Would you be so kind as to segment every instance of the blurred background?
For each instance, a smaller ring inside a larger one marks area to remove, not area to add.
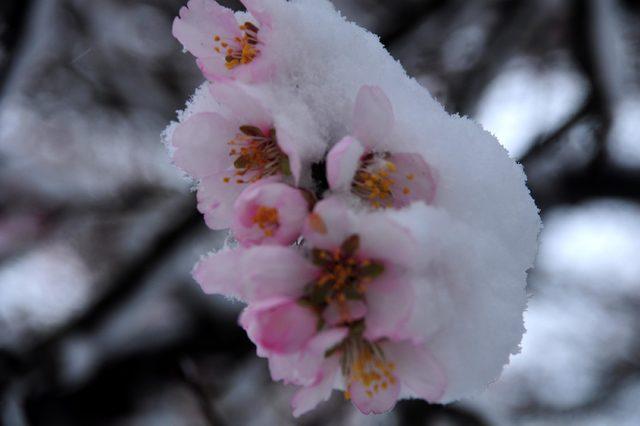
[[[379,417],[363,417],[338,394],[310,415],[294,421],[287,406],[293,390],[270,380],[266,366],[235,321],[240,307],[216,297],[205,297],[189,275],[198,256],[219,245],[225,235],[207,230],[195,209],[194,193],[170,163],[158,136],[202,79],[191,58],[171,36],[171,22],[185,0],[1,0],[0,5],[0,424],[5,425],[494,425],[639,425],[640,415],[640,3],[620,0],[334,0],[335,4],[350,19],[379,34],[391,53],[450,111],[471,116],[498,137],[514,158],[523,164],[545,224],[537,265],[529,278],[530,305],[525,317],[528,333],[502,378],[479,397],[444,407],[417,401],[401,402],[393,412]]]

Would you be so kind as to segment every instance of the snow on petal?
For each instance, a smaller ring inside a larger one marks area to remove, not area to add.
[[[415,397],[446,403],[475,393],[497,378],[522,338],[526,274],[534,259],[540,219],[525,184],[525,174],[491,135],[467,118],[450,115],[392,58],[376,37],[341,18],[328,0],[246,0],[247,11],[234,14],[235,28],[204,13],[196,19],[183,10],[177,32],[192,48],[206,76],[216,81],[211,93],[218,105],[190,106],[179,118],[184,123],[195,112],[215,112],[231,123],[231,134],[220,138],[216,129],[184,135],[174,127],[176,154],[174,161],[200,181],[198,205],[211,227],[226,227],[232,222],[233,206],[242,190],[268,181],[312,191],[320,200],[303,224],[301,244],[295,247],[265,245],[222,252],[202,261],[193,272],[205,290],[242,298],[250,304],[242,320],[255,338],[278,350],[296,348],[291,353],[276,354],[260,346],[257,354],[268,357],[273,377],[303,387],[293,400],[294,413],[299,416],[327,398],[334,387],[342,388],[361,411],[375,413],[389,410],[398,398]],[[225,29],[239,34],[227,56],[214,51],[226,39]],[[288,318],[299,318],[292,336],[276,332]],[[334,335],[330,346],[313,343],[326,332]],[[209,132],[220,146],[212,147],[205,142]],[[198,32],[213,31],[213,45]],[[211,2],[191,1],[193,9]],[[311,315],[318,320],[311,336]],[[345,137],[362,145],[346,145]],[[273,219],[272,213],[264,215],[265,224]],[[246,221],[250,213],[237,216]],[[193,152],[179,151],[193,146]]]

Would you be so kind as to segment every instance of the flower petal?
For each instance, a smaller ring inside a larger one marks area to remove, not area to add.
[[[392,131],[395,121],[393,110],[391,103],[381,88],[374,86],[363,86],[360,90],[357,96],[354,109],[352,135],[362,142],[369,149],[373,148],[388,138]]]
[[[176,127],[172,140],[172,145],[176,148],[173,158],[174,164],[196,178],[203,178],[226,170],[231,164],[229,160],[227,142],[233,138],[237,130],[231,122],[217,113],[197,113]]]
[[[355,233],[356,227],[356,219],[341,200],[336,197],[330,197],[323,200],[316,204],[313,212],[308,216],[303,230],[303,234],[305,238],[309,243],[311,247],[326,249],[331,249],[339,247],[346,238]]]
[[[351,189],[352,182],[356,172],[360,164],[360,160],[365,151],[365,149],[359,141],[351,137],[345,137],[332,148],[327,156],[327,177],[330,188],[335,191],[340,191],[349,192]]]
[[[393,220],[389,219],[388,214],[384,211],[378,211],[363,216],[359,219],[360,237],[360,251],[363,256],[373,260],[381,261],[387,266],[391,264],[410,269],[419,261],[418,254],[417,243],[411,232],[400,224]]]
[[[197,57],[208,57],[215,54],[214,47],[214,36],[218,35],[225,38],[233,38],[241,34],[236,21],[234,14],[231,10],[226,8],[211,0],[190,0],[186,6],[180,9],[179,16],[173,21],[173,34],[183,45],[190,53]],[[224,59],[220,54],[220,60]]]
[[[309,211],[309,204],[301,191],[288,185],[265,179],[249,186],[241,193],[234,205],[234,216],[231,228],[237,240],[244,246],[267,244],[289,245],[299,238],[306,217]],[[261,209],[271,209],[270,217],[260,222],[259,214]]]
[[[230,117],[234,117],[234,122],[238,123],[238,127],[248,125],[256,127],[263,131],[267,131],[274,127],[272,114],[258,97],[250,94],[247,87],[234,82],[219,82],[210,86],[210,91],[214,99],[227,109]]]
[[[240,284],[240,273],[241,269],[237,266],[241,264],[243,253],[237,250],[223,250],[200,260],[195,266],[192,272],[193,277],[207,294],[219,294],[235,298],[242,299],[242,287]]]
[[[304,258],[295,248],[276,246],[260,246],[245,250],[243,265],[244,296],[249,302],[258,301],[277,296],[296,298],[301,296],[306,285],[313,280],[317,272],[317,268]]]
[[[347,337],[349,330],[345,327],[340,328],[334,328],[322,331],[315,335],[299,353],[288,355],[273,355],[269,356],[269,367],[273,380],[282,380],[286,383],[290,383],[304,386],[308,386],[312,385],[320,380],[324,373],[325,363],[327,359],[325,355],[327,351],[338,344]]]
[[[424,399],[429,402],[438,402],[443,395],[447,386],[447,379],[441,367],[428,349],[423,346],[415,346],[409,342],[386,342],[381,345],[386,357],[396,365],[396,374],[402,383],[402,386],[410,389],[414,396]]]
[[[225,179],[233,176],[233,172],[224,171],[209,176],[201,180],[197,193],[198,209],[204,216],[206,224],[213,230],[230,228],[233,215],[233,206],[235,201],[246,185],[236,183],[233,178],[229,182],[225,182]]]
[[[318,319],[317,314],[310,308],[302,306],[295,300],[287,298],[278,297],[250,304],[241,314],[239,322],[245,329],[251,340],[264,351],[280,354],[287,354],[295,352],[303,348],[310,339],[316,334]]]
[[[337,357],[334,356],[327,359],[324,364],[321,376],[317,382],[310,386],[299,389],[294,396],[291,403],[293,410],[293,416],[298,417],[306,413],[314,408],[320,403],[328,400],[331,395],[336,375],[339,369],[339,362]]]
[[[394,207],[398,208],[406,206],[415,201],[423,201],[427,204],[431,204],[435,198],[436,192],[436,181],[433,173],[431,169],[420,154],[400,153],[391,154],[390,161],[394,163],[397,168],[396,172],[393,173],[394,183],[391,188],[394,200]]]
[[[385,271],[381,277],[372,281],[367,287],[366,296],[367,311],[365,319],[366,328],[364,335],[367,340],[374,341],[385,337],[394,339],[407,338],[407,326],[414,308],[414,290],[411,284],[402,274],[392,271]]]
[[[348,388],[351,400],[356,407],[364,414],[379,414],[384,413],[392,409],[395,405],[400,393],[400,384],[398,380],[393,381],[389,381],[385,387],[377,385],[377,392],[368,388],[360,381],[353,381]]]

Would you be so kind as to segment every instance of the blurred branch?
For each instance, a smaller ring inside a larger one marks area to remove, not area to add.
[[[32,8],[33,0],[3,0],[0,4],[0,18],[4,18],[0,23],[0,61],[0,94],[0,98],[2,97],[12,66],[18,55],[16,53],[22,40],[25,39],[24,34],[27,27],[28,17]]]
[[[438,10],[441,7],[447,4],[447,0],[432,0],[417,2],[417,5],[409,7],[405,6],[398,7],[398,11],[389,21],[395,23],[395,28],[380,36],[382,44],[387,47],[391,46],[406,35],[410,33],[424,21],[426,17]]]
[[[493,32],[487,42],[487,48],[476,65],[460,76],[455,78],[451,85],[451,97],[454,101],[456,110],[463,114],[472,114],[476,104],[485,88],[496,76],[499,70],[518,47],[523,47],[526,41],[532,37],[535,29],[545,19],[544,6],[539,2],[501,2],[500,7],[500,16]]]
[[[538,139],[521,158],[519,162],[526,168],[530,164],[542,156],[548,154],[549,150],[556,146],[569,132],[577,124],[593,112],[594,106],[594,100],[592,96],[589,96],[582,106],[571,115],[559,126],[553,131]]]
[[[105,294],[85,310],[82,314],[27,352],[20,356],[22,367],[17,374],[24,374],[50,359],[54,359],[56,350],[61,341],[67,336],[93,328],[113,311],[139,290],[147,277],[160,266],[167,256],[171,254],[175,247],[193,231],[202,226],[201,214],[186,207],[185,213],[181,218],[177,218],[174,225],[157,236],[143,253],[130,261],[128,265],[116,272]]]
[[[198,367],[197,366],[192,359],[187,357],[182,360],[180,364],[182,374],[185,381],[196,396],[204,416],[210,426],[222,426],[227,424],[227,423],[216,409],[213,396],[209,391],[209,387],[203,384],[199,377]]]

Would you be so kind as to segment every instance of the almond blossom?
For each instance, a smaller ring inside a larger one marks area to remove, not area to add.
[[[296,181],[300,178],[301,162],[293,140],[300,135],[301,130],[276,123],[273,115],[260,99],[250,95],[237,84],[217,84],[210,87],[213,97],[226,108],[221,112],[205,112],[194,114],[177,126],[173,134],[172,145],[175,149],[173,160],[176,165],[199,181],[198,198],[198,209],[204,214],[207,224],[213,229],[229,228],[232,220],[234,202],[241,192],[251,184],[266,178],[286,179]]]
[[[270,15],[264,12],[260,1],[246,0],[242,2],[251,16],[241,16],[211,0],[191,0],[180,11],[180,16],[175,19],[173,25],[173,34],[183,44],[184,48],[197,57],[197,63],[204,75],[211,80],[239,79],[245,81],[259,80],[268,75],[270,67],[264,57],[270,26]]]
[[[498,377],[511,356],[517,353],[524,330],[522,315],[526,305],[526,276],[535,256],[540,220],[521,166],[515,163],[492,135],[467,118],[450,114],[393,59],[376,36],[342,18],[328,0],[243,0],[248,12],[233,12],[209,0],[190,0],[174,23],[173,33],[194,56],[210,82],[203,84],[164,135],[175,164],[198,182],[198,207],[211,229],[230,228],[236,240],[197,263],[192,275],[207,294],[220,294],[247,303],[239,319],[260,356],[268,359],[272,379],[299,386],[292,403],[295,416],[303,414],[328,398],[334,388],[341,391],[362,413],[380,413],[391,409],[399,398],[418,398],[445,404],[476,393]]]
[[[244,246],[267,244],[274,244],[289,245],[296,241],[300,236],[304,222],[309,212],[310,204],[313,200],[313,195],[307,192],[279,182],[270,182],[266,178],[245,189],[236,200],[234,206],[234,215],[231,226],[234,237]]]
[[[274,379],[309,387],[300,391],[294,402],[295,412],[300,413],[328,396],[337,377],[341,377],[345,384],[346,394],[363,413],[383,412],[392,408],[398,398],[403,382],[415,395],[435,401],[444,393],[446,382],[442,371],[426,349],[422,336],[412,333],[410,326],[414,309],[415,283],[420,282],[418,248],[414,239],[407,230],[380,212],[358,216],[335,197],[320,201],[307,219],[303,233],[304,249],[264,246],[222,251],[203,260],[195,267],[194,276],[205,291],[239,298],[249,303],[240,318],[240,323],[257,346],[259,355],[269,358]],[[397,370],[393,360],[406,358],[429,368],[417,382],[402,368]]]
[[[352,122],[352,135],[345,137],[332,148],[327,157],[327,176],[330,187],[333,191],[350,192],[375,208],[386,207],[403,207],[418,199],[430,204],[435,197],[436,187],[433,171],[420,154],[393,151],[382,148],[392,136],[395,120],[392,105],[381,88],[372,86],[363,86],[357,95]]]

